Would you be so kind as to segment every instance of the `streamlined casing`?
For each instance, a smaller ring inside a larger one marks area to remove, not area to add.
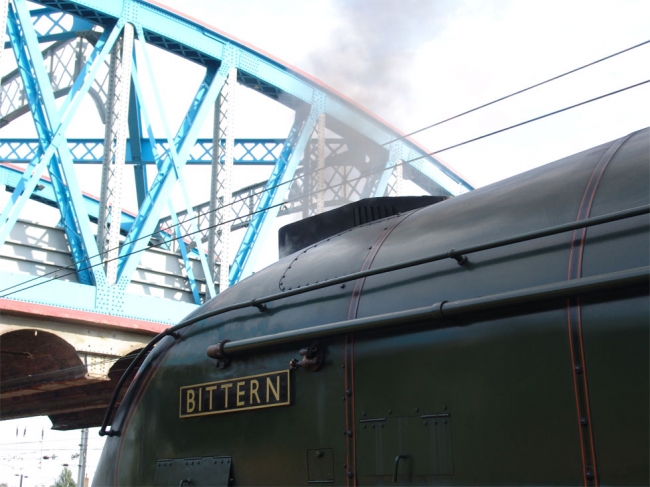
[[[618,290],[544,301],[351,334],[331,335],[319,340],[325,359],[319,370],[289,370],[288,404],[182,417],[182,387],[243,382],[242,405],[256,404],[248,377],[256,377],[263,388],[266,374],[288,370],[289,364],[310,341],[301,340],[234,356],[228,367],[218,369],[206,353],[207,347],[226,339],[233,341],[427,306],[438,302],[463,300],[649,266],[650,247],[648,214],[582,229],[467,254],[464,266],[451,258],[352,281],[270,302],[264,311],[251,307],[206,319],[159,343],[141,368],[112,424],[121,434],[107,439],[94,485],[178,485],[184,478],[162,477],[163,463],[198,462],[187,468],[189,485],[300,485],[311,483],[342,485],[431,485],[640,485],[649,483],[649,307],[647,283]],[[456,198],[354,228],[294,253],[224,292],[195,312],[202,315],[232,304],[300,288],[368,268],[374,268],[649,204],[650,133],[647,129]]]

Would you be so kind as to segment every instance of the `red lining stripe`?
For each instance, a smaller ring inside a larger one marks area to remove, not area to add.
[[[345,363],[346,431],[352,431],[352,437],[347,436],[346,447],[347,470],[352,476],[348,475],[346,482],[348,487],[357,485],[356,459],[356,427],[354,409],[355,411],[354,344],[354,335],[347,335],[345,339]],[[394,229],[412,213],[385,221],[385,227],[370,249],[360,269],[362,271],[369,269],[381,246]],[[348,312],[348,319],[356,319],[363,287],[365,283],[365,278],[360,278],[355,281]],[[351,394],[347,395],[348,389]]]
[[[596,461],[595,446],[590,405],[586,363],[582,327],[580,300],[576,298],[567,300],[567,324],[571,357],[573,370],[572,372],[581,449],[583,482],[585,486],[599,486],[599,481]],[[604,173],[609,163],[620,148],[631,136],[630,135],[615,142],[607,149],[594,168],[583,194],[576,219],[578,221],[589,217],[596,193]],[[583,228],[574,231],[572,235],[568,266],[568,280],[581,278],[584,251],[587,229]],[[577,373],[576,366],[581,366],[581,374]],[[588,421],[586,425],[581,424],[584,417]],[[588,471],[592,472],[592,478],[588,478]],[[576,362],[576,356],[579,356],[580,362]],[[591,465],[586,464],[590,461]]]

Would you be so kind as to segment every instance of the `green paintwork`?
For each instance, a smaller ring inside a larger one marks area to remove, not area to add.
[[[640,485],[649,483],[649,301],[647,284],[580,297],[580,310],[584,357],[571,357],[566,300],[549,301],[465,316],[444,322],[429,320],[354,335],[354,358],[345,369],[345,336],[323,338],[326,362],[316,373],[301,369],[290,371],[290,405],[186,418],[179,418],[180,387],[228,380],[285,370],[306,344],[301,340],[235,356],[227,369],[216,369],[205,348],[224,339],[237,340],[427,306],[437,302],[467,299],[566,281],[573,233],[569,232],[475,253],[463,267],[451,259],[365,278],[355,315],[352,282],[272,302],[264,312],[252,308],[233,311],[190,326],[179,340],[168,338],[156,346],[127,395],[112,425],[123,433],[108,439],[94,485],[151,485],[161,459],[180,463],[188,458],[231,458],[230,485],[569,485]],[[593,172],[611,144],[606,144],[494,185],[420,210],[355,228],[297,253],[252,276],[205,305],[204,312],[360,270],[374,251],[373,268],[574,221]],[[580,275],[586,278],[650,265],[650,235],[647,214],[587,229]],[[597,187],[589,215],[596,216],[648,204],[649,192],[648,129],[629,138],[611,159]],[[584,364],[589,396],[588,420],[583,426],[577,413],[575,385],[585,376],[575,372],[575,360]],[[581,450],[593,430],[597,479],[586,479]],[[391,223],[399,223],[384,240],[377,240]],[[222,471],[214,474],[214,485],[225,485]],[[164,481],[179,486],[181,474]],[[354,377],[354,384],[346,384],[346,372]],[[354,417],[345,415],[352,401]]]

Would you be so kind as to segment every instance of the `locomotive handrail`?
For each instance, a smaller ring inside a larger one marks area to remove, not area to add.
[[[649,283],[650,267],[646,266],[632,269],[531,287],[474,298],[451,301],[441,301],[429,306],[320,325],[223,343],[221,347],[223,353],[229,357],[254,350],[291,343],[296,341],[329,337],[419,321],[423,319],[443,320],[462,315],[533,302],[571,297],[588,293],[607,291]]]
[[[264,311],[267,303],[362,278],[403,269],[450,258],[456,260],[461,266],[466,262],[465,255],[566,232],[582,228],[586,228],[650,213],[650,205],[642,206],[554,226],[484,243],[435,254],[430,256],[352,273],[289,291],[277,293],[243,302],[237,303],[191,317],[155,336],[140,352],[127,368],[117,385],[107,409],[99,434],[101,436],[112,436],[119,435],[119,430],[106,430],[111,414],[121,390],[136,365],[159,341],[168,336],[180,338],[178,331],[205,319],[233,311],[256,306],[260,311]],[[231,349],[228,344],[224,344],[224,349]],[[578,279],[568,282],[585,282]]]

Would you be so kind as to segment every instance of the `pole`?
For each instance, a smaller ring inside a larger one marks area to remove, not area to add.
[[[77,485],[79,487],[84,487],[85,472],[86,466],[86,459],[88,439],[88,428],[83,428],[81,431],[81,439],[79,457],[79,467]]]

